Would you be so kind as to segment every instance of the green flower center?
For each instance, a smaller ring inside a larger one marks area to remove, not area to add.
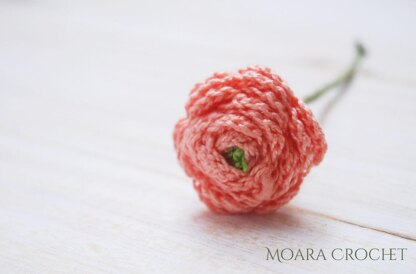
[[[238,147],[231,147],[226,153],[224,157],[225,157],[228,163],[234,167],[243,171],[244,172],[248,172],[249,168],[248,164],[245,158],[245,151]]]

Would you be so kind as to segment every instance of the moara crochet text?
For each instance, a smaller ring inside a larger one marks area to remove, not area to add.
[[[405,255],[407,248],[355,248],[334,248],[330,250],[309,248],[301,249],[294,249],[288,248],[278,249],[280,248],[273,249],[266,246],[266,260],[272,260],[281,263],[288,261],[325,261],[329,260],[338,261],[364,261],[368,260],[375,261],[401,261],[405,260]]]

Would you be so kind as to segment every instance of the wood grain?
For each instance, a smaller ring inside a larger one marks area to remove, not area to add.
[[[5,273],[213,273],[281,273],[416,273],[416,203],[414,198],[416,173],[415,87],[416,4],[410,1],[336,1],[305,1],[281,2],[263,1],[223,1],[216,3],[198,1],[152,2],[122,1],[114,2],[92,1],[0,1],[0,269]],[[336,92],[311,107],[321,121],[329,143],[329,151],[322,165],[308,176],[300,193],[290,204],[275,214],[264,216],[226,216],[212,214],[201,204],[176,160],[171,137],[174,123],[184,114],[183,107],[191,86],[216,71],[233,70],[253,63],[270,66],[287,80],[297,95],[302,96],[338,74],[352,58],[355,39],[362,40],[370,52],[358,77],[331,109],[327,109]],[[309,248],[330,250],[334,248],[408,248],[404,261],[291,261],[282,263],[266,260],[266,248]]]

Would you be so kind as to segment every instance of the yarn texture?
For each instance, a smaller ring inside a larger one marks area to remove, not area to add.
[[[196,84],[190,94],[186,107],[186,117],[178,121],[175,127],[173,137],[178,159],[186,174],[193,178],[193,184],[201,199],[212,211],[222,213],[264,213],[273,212],[293,198],[298,192],[304,177],[308,174],[311,168],[321,162],[327,149],[325,138],[320,126],[307,106],[296,97],[284,81],[267,67],[252,66],[233,73],[216,73],[201,83]],[[233,147],[240,149],[238,156],[243,156],[244,170],[230,164],[226,156]]]

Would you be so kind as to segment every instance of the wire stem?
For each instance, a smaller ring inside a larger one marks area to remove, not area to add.
[[[349,83],[353,78],[357,70],[359,64],[362,59],[366,54],[366,50],[362,44],[358,43],[356,45],[356,55],[352,64],[348,67],[346,71],[332,81],[312,93],[304,98],[304,102],[308,104],[314,101],[326,93],[330,90],[340,85]]]

